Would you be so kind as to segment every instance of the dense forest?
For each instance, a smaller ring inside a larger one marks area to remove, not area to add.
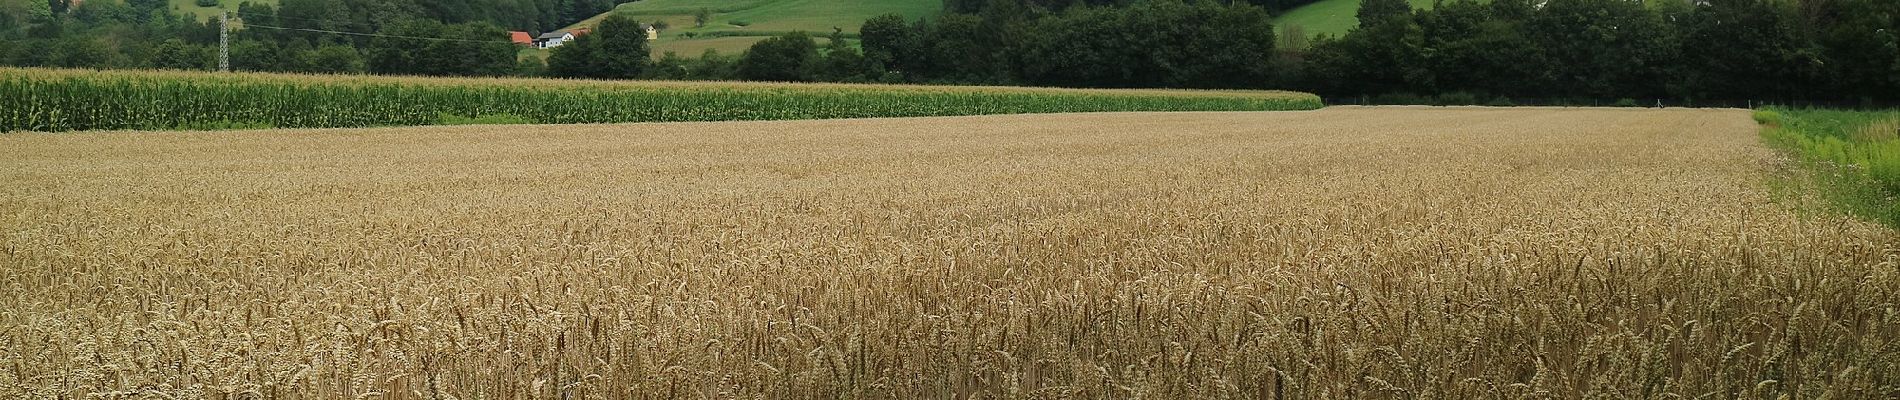
[[[1337,95],[1410,93],[1547,98],[1631,98],[1891,101],[1900,95],[1900,0],[1696,0],[1692,1],[1534,0],[1450,1],[1430,10],[1410,10],[1402,0],[1368,0],[1360,15],[1361,27],[1341,38],[1320,40],[1304,53],[1301,71],[1286,71],[1289,80],[1312,90]]]
[[[1819,100],[1841,102],[1888,102],[1900,97],[1900,2],[1885,0],[1447,0],[1430,9],[1414,10],[1403,0],[1367,0],[1359,11],[1360,27],[1343,36],[1276,37],[1270,17],[1305,0],[946,0],[943,15],[915,21],[889,15],[868,20],[852,42],[843,32],[799,32],[765,40],[744,53],[647,56],[644,38],[629,31],[637,22],[622,18],[601,34],[555,50],[548,60],[515,59],[504,30],[540,31],[613,7],[612,1],[520,0],[419,1],[283,0],[278,7],[244,6],[238,14],[246,23],[232,47],[233,67],[241,70],[434,75],[546,75],[555,77],[933,83],[1102,87],[1283,88],[1313,91],[1334,98],[1378,99],[1393,102],[1508,103],[1515,99]],[[1,61],[16,66],[207,69],[215,64],[216,25],[179,16],[151,0],[89,2],[69,9],[57,0],[0,8]],[[343,31],[458,40],[426,40],[316,33],[308,30]]]

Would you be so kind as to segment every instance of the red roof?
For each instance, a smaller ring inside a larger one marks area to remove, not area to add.
[[[527,32],[519,31],[511,31],[511,41],[516,44],[524,44],[522,45],[532,44],[533,39]]]
[[[577,37],[586,35],[591,33],[591,28],[579,28],[581,29],[576,29],[569,31]]]

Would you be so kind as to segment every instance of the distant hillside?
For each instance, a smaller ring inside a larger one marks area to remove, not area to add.
[[[661,32],[660,39],[652,44],[655,57],[669,50],[687,57],[697,57],[707,49],[715,49],[727,54],[736,53],[769,36],[791,31],[803,30],[819,37],[829,35],[835,27],[854,34],[865,20],[878,15],[894,13],[913,18],[937,15],[943,6],[941,0],[643,0],[620,5],[615,11],[646,23],[664,21],[669,27]],[[704,8],[712,15],[704,27],[695,26],[695,13]],[[576,24],[568,28],[592,27],[604,14]]]
[[[1288,27],[1296,26],[1308,36],[1323,33],[1340,36],[1358,25],[1356,16],[1361,0],[1324,0],[1292,9],[1274,19],[1277,31],[1284,33]],[[1433,6],[1434,0],[1408,0],[1415,9],[1428,9]]]

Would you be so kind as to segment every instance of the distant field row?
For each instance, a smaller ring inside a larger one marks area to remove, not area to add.
[[[1251,111],[1316,109],[1324,105],[1318,97],[1307,93],[1269,91],[1109,90],[934,86],[623,81],[619,82],[531,79],[436,78],[70,70],[0,69],[0,131],[50,131],[140,129],[316,128],[431,125],[461,123],[547,123],[554,124],[682,121],[772,120],[1124,111]]]

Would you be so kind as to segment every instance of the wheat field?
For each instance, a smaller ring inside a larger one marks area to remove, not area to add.
[[[1782,157],[1763,146],[1747,110],[1335,108],[1301,112],[1068,114],[896,119],[550,126],[484,126],[218,132],[19,134],[0,136],[0,394],[24,398],[618,399],[625,398],[1889,398],[1900,396],[1900,241],[1894,230],[1822,210],[1784,178]]]

